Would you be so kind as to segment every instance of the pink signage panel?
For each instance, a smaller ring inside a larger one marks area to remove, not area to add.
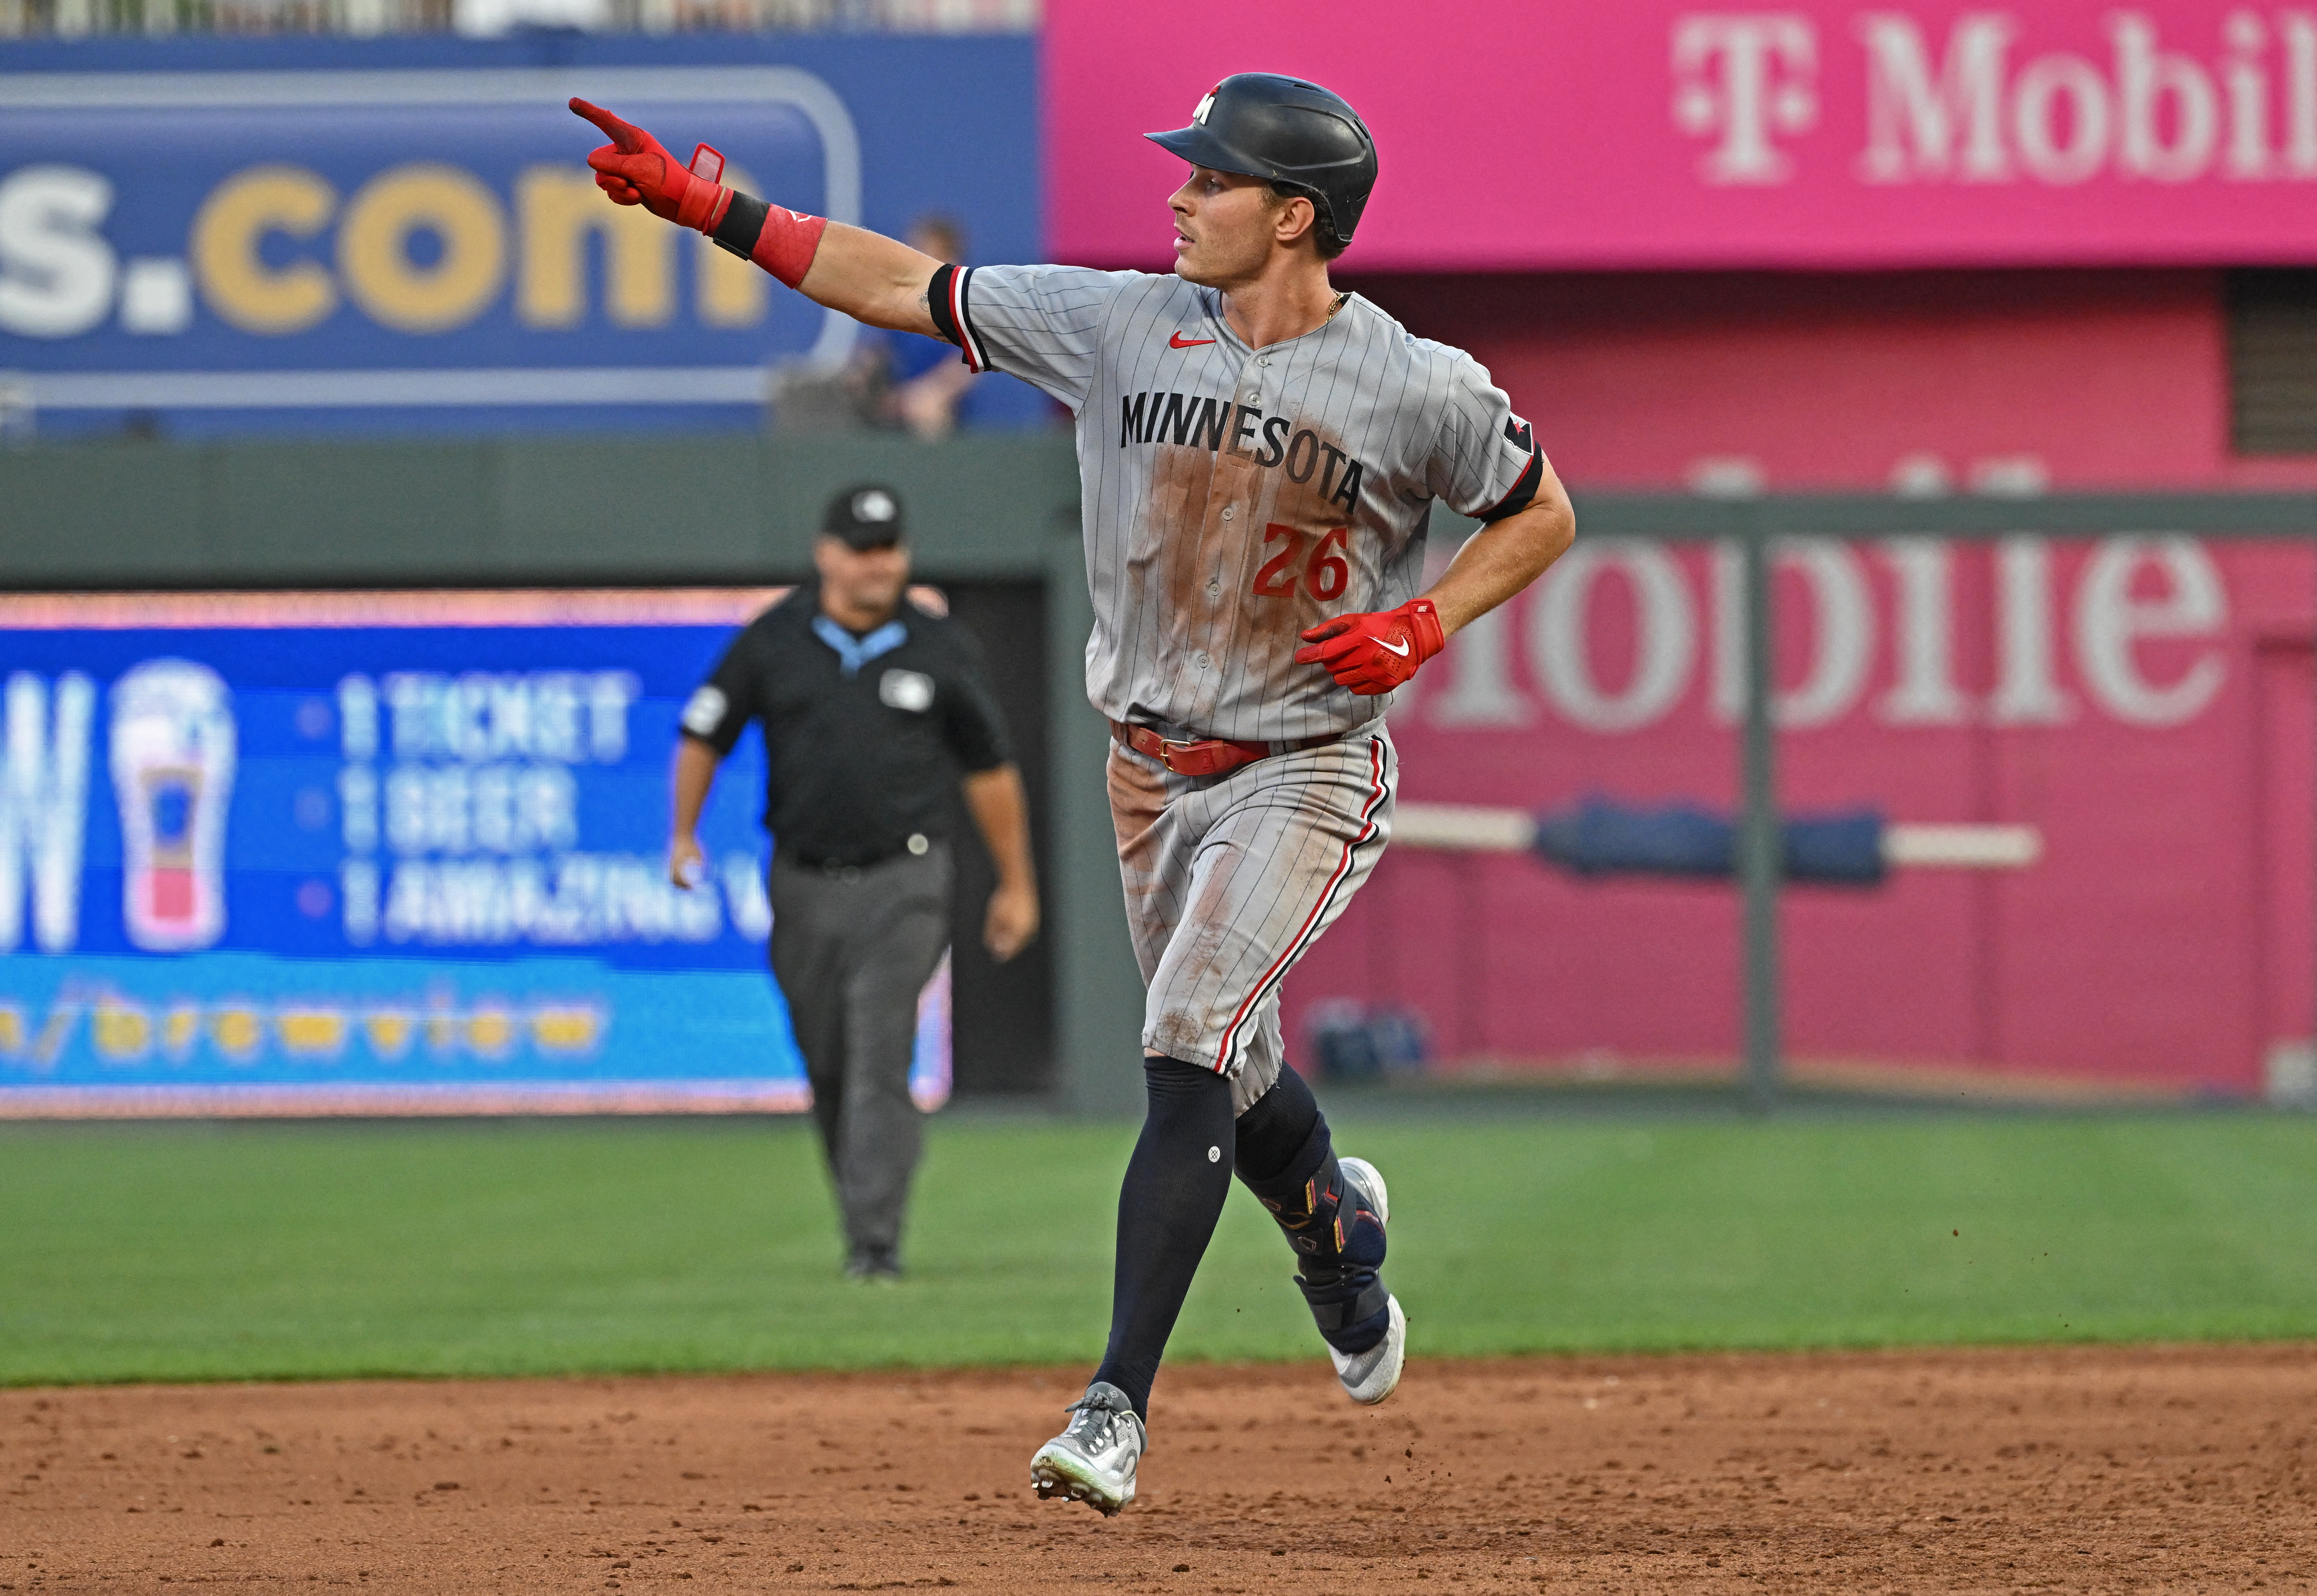
[[[1089,0],[1048,0],[1043,68],[1051,253],[1063,261],[1165,268],[1171,259],[1165,202],[1183,168],[1140,134],[1182,124],[1213,82],[1240,69],[1292,72],[1335,88],[1358,108],[1379,140],[1381,179],[1347,265],[1364,271],[1723,266],[1843,267],[1955,265],[2300,263],[2317,260],[2317,6],[2190,0],[2044,0],[2006,7],[1901,1],[1706,8],[1660,0],[1597,3],[1370,0],[1250,6],[1230,0],[1123,6]]]
[[[1790,1048],[1802,1059],[1949,1065],[2232,1096],[2258,1095],[2277,1051],[2305,1045],[2313,1027],[2313,714],[2309,550],[2152,534],[2063,542],[1794,541],[1778,556],[1780,780],[1794,811],[1874,808],[1894,822],[2027,824],[2041,833],[2043,857],[2022,870],[1901,869],[1877,889],[1796,888],[1786,899],[1784,982]],[[1738,905],[1729,883],[1573,878],[1540,863],[1395,845],[1349,910],[1290,979],[1284,1020],[1301,1058],[1315,1004],[1348,1002],[1419,1014],[1445,1059],[1527,1062],[1729,1060],[1739,1045]],[[1454,639],[1391,717],[1404,764],[1400,800],[1552,811],[1594,795],[1636,804],[1733,803],[1741,648],[1733,554],[1652,540],[1585,539],[1531,591]]]

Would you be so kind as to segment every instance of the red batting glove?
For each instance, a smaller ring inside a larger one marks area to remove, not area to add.
[[[1362,695],[1383,695],[1407,683],[1420,665],[1445,647],[1445,634],[1432,602],[1417,598],[1393,610],[1337,616],[1300,634],[1307,646],[1295,652],[1295,662],[1325,666],[1338,685]]]
[[[733,191],[711,180],[709,169],[720,175],[722,157],[704,145],[695,150],[694,166],[703,169],[701,175],[679,164],[652,135],[576,96],[568,103],[574,112],[596,125],[613,141],[591,152],[586,160],[599,184],[615,202],[625,205],[644,204],[654,215],[704,233],[713,233],[730,206]],[[703,153],[713,159],[703,163]]]

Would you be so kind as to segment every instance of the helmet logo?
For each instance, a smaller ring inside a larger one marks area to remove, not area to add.
[[[1194,111],[1193,118],[1194,124],[1203,126],[1207,122],[1208,117],[1216,97],[1216,90],[1211,90],[1199,102]]]

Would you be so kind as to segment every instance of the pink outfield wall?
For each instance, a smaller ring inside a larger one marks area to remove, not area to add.
[[[2271,1045],[2311,1035],[2317,960],[2311,928],[2317,713],[2310,650],[2317,555],[2302,549],[2120,539],[1950,551],[1930,544],[1807,542],[1779,566],[1782,789],[1794,809],[1874,806],[1900,821],[2029,821],[2043,829],[2046,857],[2016,874],[1910,871],[1874,891],[1797,890],[1788,897],[1785,980],[1790,1048],[1806,1057],[1954,1063],[2233,1094],[2258,1092]],[[1586,796],[1732,801],[1734,565],[1677,544],[1583,540],[1538,587],[1454,641],[1392,718],[1407,799],[1552,809]],[[1736,905],[1728,886],[1572,881],[1529,861],[1390,852],[1364,892],[1291,980],[1286,1022],[1296,1038],[1314,1000],[1408,1006],[1427,1017],[1444,1057],[1523,1060],[1729,1058],[1736,1049]]]
[[[1956,1063],[2235,1094],[2257,1091],[2273,1044],[2310,1036],[2317,977],[2317,672],[2311,664],[2317,551],[2250,544],[2175,547],[2021,544],[2002,574],[1984,547],[1937,558],[1907,545],[1816,546],[1781,578],[1784,790],[1793,806],[1875,805],[1897,820],[2032,821],[2046,835],[2045,861],[2015,875],[1914,873],[1869,894],[1800,891],[1790,898],[1785,989],[1792,1047],[1804,1056]],[[1767,489],[2317,487],[2317,460],[2231,455],[2217,273],[2178,271],[1940,273],[1872,277],[1384,278],[1361,284],[1418,329],[1475,349],[1507,388],[1563,473],[1579,487],[1677,488],[1711,470],[1744,471]],[[1572,882],[1538,865],[1396,852],[1288,984],[1290,1037],[1320,1000],[1402,1004],[1425,1015],[1448,1058],[1729,1058],[1737,1045],[1736,906],[1727,887]],[[1587,795],[1730,802],[1735,777],[1718,579],[1704,551],[1588,542],[1499,617],[1456,640],[1394,716],[1408,799],[1551,808]]]
[[[1865,273],[1672,273],[1350,277],[1415,332],[1472,351],[1531,420],[1562,477],[1579,489],[1678,489],[1735,466],[1771,490],[1877,490],[1889,487],[2125,489],[2317,489],[2317,456],[2249,458],[2232,453],[2222,273],[2118,269]]]
[[[1162,266],[1170,259],[1164,200],[1183,169],[1140,134],[1185,123],[1203,91],[1228,73],[1256,68],[1305,76],[1346,94],[1377,136],[1382,175],[1346,265],[1364,272],[1646,267],[2178,264],[2317,260],[2317,6],[2215,0],[2047,0],[2002,6],[1906,0],[1793,0],[1776,6],[1700,8],[1675,0],[1536,0],[1511,6],[1496,0],[1312,0],[1251,6],[1230,0],[1176,0],[1160,6],[1048,0],[1042,70],[1051,255],[1065,262]]]

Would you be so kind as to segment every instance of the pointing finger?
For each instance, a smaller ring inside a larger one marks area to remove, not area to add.
[[[639,130],[604,109],[576,96],[569,100],[568,106],[575,113],[595,124],[624,152],[633,153],[644,148],[644,137]]]

